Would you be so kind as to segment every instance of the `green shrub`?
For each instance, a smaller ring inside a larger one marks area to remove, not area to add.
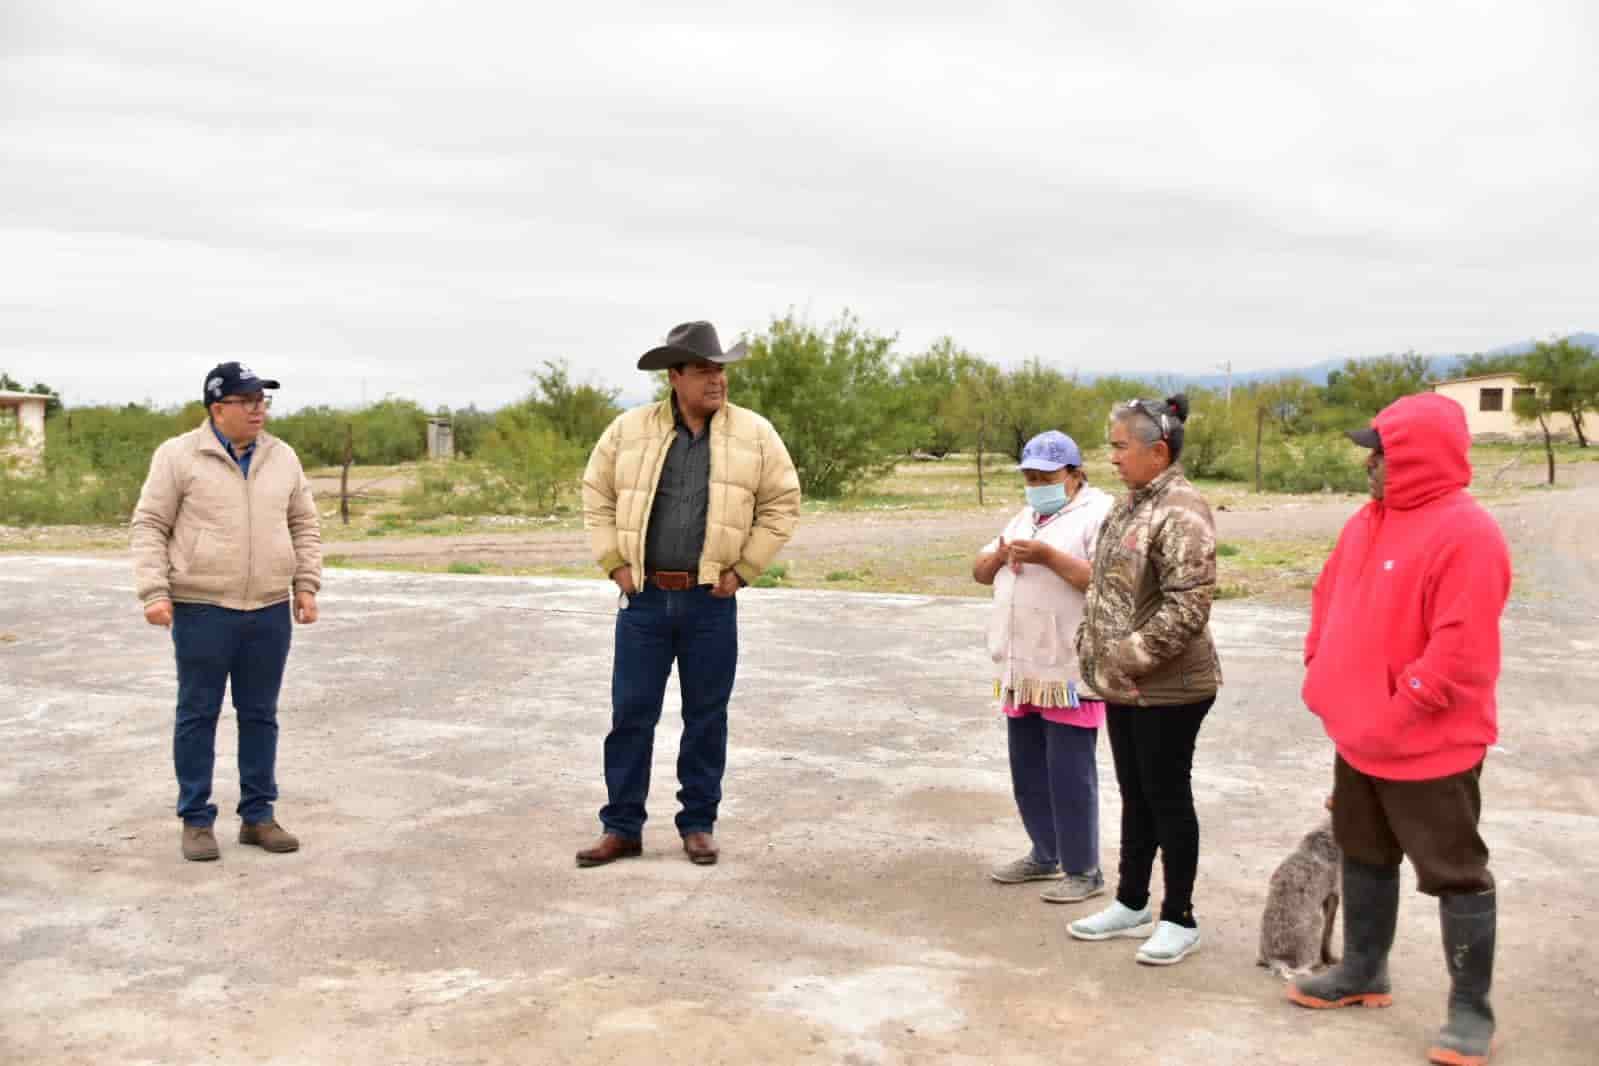
[[[1342,436],[1319,435],[1296,439],[1294,448],[1279,444],[1268,451],[1263,467],[1263,486],[1272,491],[1294,493],[1333,492],[1357,492],[1367,488],[1367,477],[1362,462],[1363,456]]]
[[[752,584],[757,588],[773,588],[780,587],[784,582],[788,574],[788,565],[779,562],[767,568]]]

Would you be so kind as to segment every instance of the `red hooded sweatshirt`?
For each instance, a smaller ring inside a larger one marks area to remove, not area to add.
[[[1508,548],[1496,521],[1464,490],[1470,482],[1469,435],[1462,407],[1454,400],[1430,393],[1404,397],[1387,407],[1371,422],[1381,439],[1387,467],[1384,500],[1372,500],[1347,523],[1314,588],[1303,697],[1347,763],[1368,776],[1397,780],[1434,780],[1478,765],[1497,736],[1496,686],[1501,664],[1499,623],[1512,580]]]

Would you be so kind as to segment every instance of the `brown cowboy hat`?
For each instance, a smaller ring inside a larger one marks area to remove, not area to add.
[[[678,325],[668,333],[665,344],[647,351],[638,361],[638,369],[648,371],[664,370],[685,363],[703,360],[720,364],[733,363],[747,356],[747,347],[741,340],[725,352],[721,346],[715,328],[707,321],[695,321]]]

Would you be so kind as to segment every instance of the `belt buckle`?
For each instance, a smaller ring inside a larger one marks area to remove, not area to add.
[[[658,571],[649,578],[661,589],[667,591],[686,591],[693,588],[693,575],[685,571]]]

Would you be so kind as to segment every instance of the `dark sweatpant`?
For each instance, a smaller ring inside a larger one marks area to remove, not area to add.
[[[1036,713],[1007,718],[1008,746],[1014,796],[1032,847],[1032,860],[1045,864],[1060,864],[1067,874],[1088,874],[1099,870],[1098,777],[1095,755],[1098,730],[1049,721]]]
[[[1419,892],[1435,896],[1482,893],[1494,890],[1494,880],[1488,868],[1489,851],[1478,830],[1481,808],[1480,778],[1484,764],[1448,777],[1415,781],[1400,781],[1370,777],[1351,766],[1340,756],[1335,759],[1333,827],[1335,839],[1347,858],[1371,867],[1397,867],[1403,857],[1409,857],[1417,874]]]
[[[1140,910],[1148,904],[1150,882],[1157,849],[1161,855],[1165,892],[1159,919],[1192,928],[1196,925],[1192,911],[1192,893],[1197,870],[1200,837],[1191,784],[1192,763],[1198,732],[1216,697],[1198,703],[1148,708],[1107,704],[1107,724],[1122,801],[1121,850],[1117,900],[1131,909]]]

